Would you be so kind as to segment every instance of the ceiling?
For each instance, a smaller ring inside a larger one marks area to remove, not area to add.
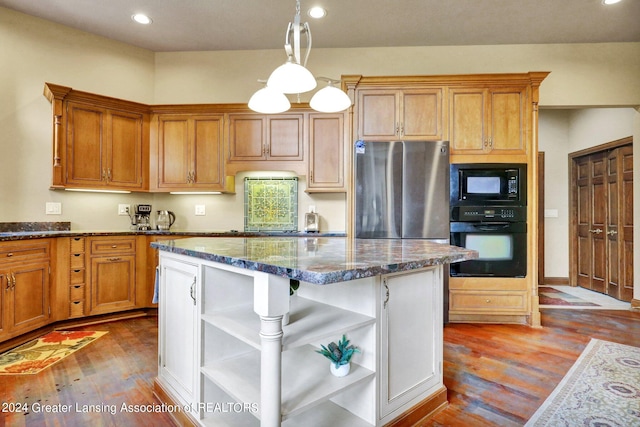
[[[597,0],[301,0],[302,22],[309,22],[315,48],[524,44],[624,42],[640,42],[640,0],[625,0],[607,7]],[[0,0],[0,6],[157,52],[184,51],[270,49],[283,48],[286,27],[295,14],[296,0]],[[329,13],[319,21],[306,16],[306,12],[312,5],[322,5]],[[131,14],[144,12],[153,19],[153,25],[143,26],[132,21]]]

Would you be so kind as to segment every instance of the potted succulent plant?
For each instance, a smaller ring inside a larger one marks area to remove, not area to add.
[[[338,345],[334,342],[329,343],[327,346],[321,345],[321,350],[316,350],[316,352],[321,354],[331,361],[330,370],[332,374],[338,377],[346,376],[350,370],[350,361],[355,352],[359,352],[359,349],[350,344],[350,342],[344,334],[341,340],[338,341]]]

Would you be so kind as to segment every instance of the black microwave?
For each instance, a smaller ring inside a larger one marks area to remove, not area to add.
[[[450,206],[479,206],[490,205],[499,206],[503,205],[516,206],[527,206],[526,186],[527,164],[513,164],[499,163],[479,164],[450,164]]]

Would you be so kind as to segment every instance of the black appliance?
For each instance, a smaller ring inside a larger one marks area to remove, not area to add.
[[[450,169],[450,206],[458,206],[462,205],[473,206],[501,205],[526,206],[526,172],[526,164],[484,164],[451,164]]]
[[[525,277],[527,273],[527,231],[526,216],[527,206],[526,187],[526,164],[451,164],[450,169],[450,243],[454,245],[478,251],[480,258],[451,265],[450,275],[454,277]]]
[[[496,207],[472,207],[453,210],[465,219],[450,222],[450,240],[452,245],[478,251],[479,255],[477,259],[451,264],[450,276],[455,277],[525,277],[527,272],[527,231],[526,222],[522,219],[526,217],[526,207],[515,207],[507,209]]]

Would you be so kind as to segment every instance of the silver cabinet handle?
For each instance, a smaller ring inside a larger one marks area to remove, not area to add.
[[[385,299],[383,305],[383,307],[385,310],[388,303],[390,297],[389,290],[386,279],[384,279],[383,282],[384,288],[385,286],[386,294]]]
[[[193,301],[194,306],[196,305],[195,290],[196,282],[196,278],[194,275],[193,282],[190,287],[190,295]]]

